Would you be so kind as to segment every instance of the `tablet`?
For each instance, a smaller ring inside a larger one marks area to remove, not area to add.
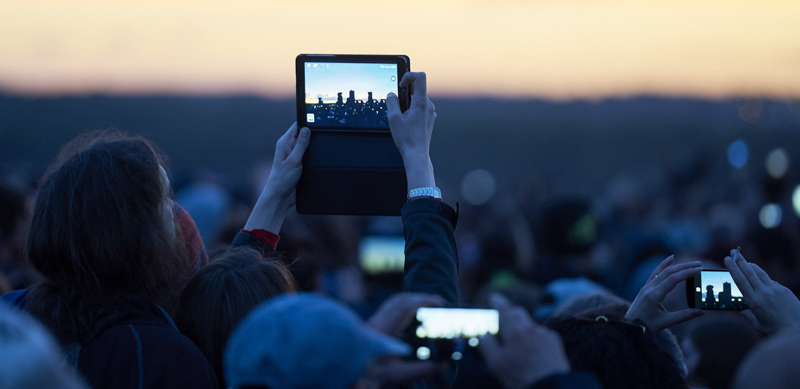
[[[311,140],[303,161],[303,173],[297,187],[297,211],[302,214],[371,215],[399,215],[407,196],[406,177],[402,159],[391,137],[387,115],[386,96],[391,92],[397,94],[401,109],[406,111],[410,100],[410,90],[398,87],[403,75],[410,70],[409,58],[404,55],[336,55],[304,54],[296,58],[297,97],[297,126],[311,128]]]

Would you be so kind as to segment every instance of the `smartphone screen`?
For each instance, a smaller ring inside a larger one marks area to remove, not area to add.
[[[738,287],[727,270],[704,270],[699,274],[686,282],[693,281],[694,308],[714,310],[740,310],[747,309],[747,304],[743,296]]]
[[[405,239],[401,236],[367,236],[362,239],[359,244],[359,261],[364,272],[368,275],[373,275],[397,273],[402,274],[404,270],[404,264],[405,258],[404,254],[405,244]]]
[[[418,308],[416,317],[418,324],[414,333],[416,339],[412,344],[415,348],[417,359],[424,360],[432,359],[437,360],[447,359],[456,360],[461,360],[468,351],[478,346],[479,342],[478,337],[485,334],[497,334],[499,330],[499,314],[497,310],[491,309],[432,308]]]
[[[309,127],[328,127],[389,128],[387,116],[386,99],[388,93],[393,92],[397,94],[399,82],[397,64],[388,63],[306,62],[304,71],[305,87],[306,122]]]

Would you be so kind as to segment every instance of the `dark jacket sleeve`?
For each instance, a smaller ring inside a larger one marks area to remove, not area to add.
[[[594,375],[583,372],[570,372],[568,373],[551,375],[531,385],[528,389],[601,389],[602,387]]]
[[[457,222],[458,215],[456,211],[441,200],[424,198],[410,201],[404,205],[401,212],[405,241],[404,288],[406,292],[428,293],[441,296],[446,302],[447,307],[458,307],[460,300],[458,286],[458,262],[455,241],[453,233]],[[453,368],[424,380],[412,382],[410,386],[416,389],[447,388],[451,387],[457,375],[457,368],[453,362]]]
[[[445,300],[448,307],[455,307],[459,306],[458,273],[458,263],[454,233],[458,216],[456,211],[441,200],[424,198],[410,201],[404,205],[401,212],[405,239],[405,255],[404,284],[406,292],[414,292],[435,294],[441,296]]]

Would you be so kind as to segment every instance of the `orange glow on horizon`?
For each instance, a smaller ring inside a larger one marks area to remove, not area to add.
[[[703,2],[681,0],[633,1],[545,0],[527,3],[519,0],[426,1],[412,0],[401,4],[350,0],[289,2],[247,0],[225,1],[202,0],[122,1],[5,0],[0,9],[0,90],[31,95],[107,93],[112,94],[255,94],[276,99],[294,96],[294,57],[301,53],[368,53],[409,54],[413,69],[428,72],[431,94],[441,96],[535,97],[553,99],[590,99],[644,95],[700,97],[712,99],[746,96],[800,99],[800,1],[773,1],[711,0]]]

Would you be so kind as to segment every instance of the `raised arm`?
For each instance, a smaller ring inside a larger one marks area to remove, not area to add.
[[[280,230],[288,210],[295,205],[296,197],[295,188],[302,173],[302,159],[310,140],[310,131],[307,127],[299,130],[295,122],[289,129],[276,143],[276,150],[270,174],[266,184],[243,229],[234,239],[233,246],[251,244],[266,250],[265,244],[274,250]]]
[[[435,196],[412,197],[402,210],[405,241],[405,274],[404,281],[405,291],[434,294],[442,297],[448,307],[458,306],[459,302],[457,253],[453,233],[457,220],[457,212]],[[397,96],[391,92],[387,98],[387,108],[389,123],[394,141],[404,161],[409,192],[415,189],[426,189],[423,193],[432,194],[436,193],[433,169],[429,154],[430,142],[436,116],[434,104],[427,97],[426,73],[407,73],[400,82],[400,87],[413,86],[414,92],[409,109],[405,112],[401,112]]]

